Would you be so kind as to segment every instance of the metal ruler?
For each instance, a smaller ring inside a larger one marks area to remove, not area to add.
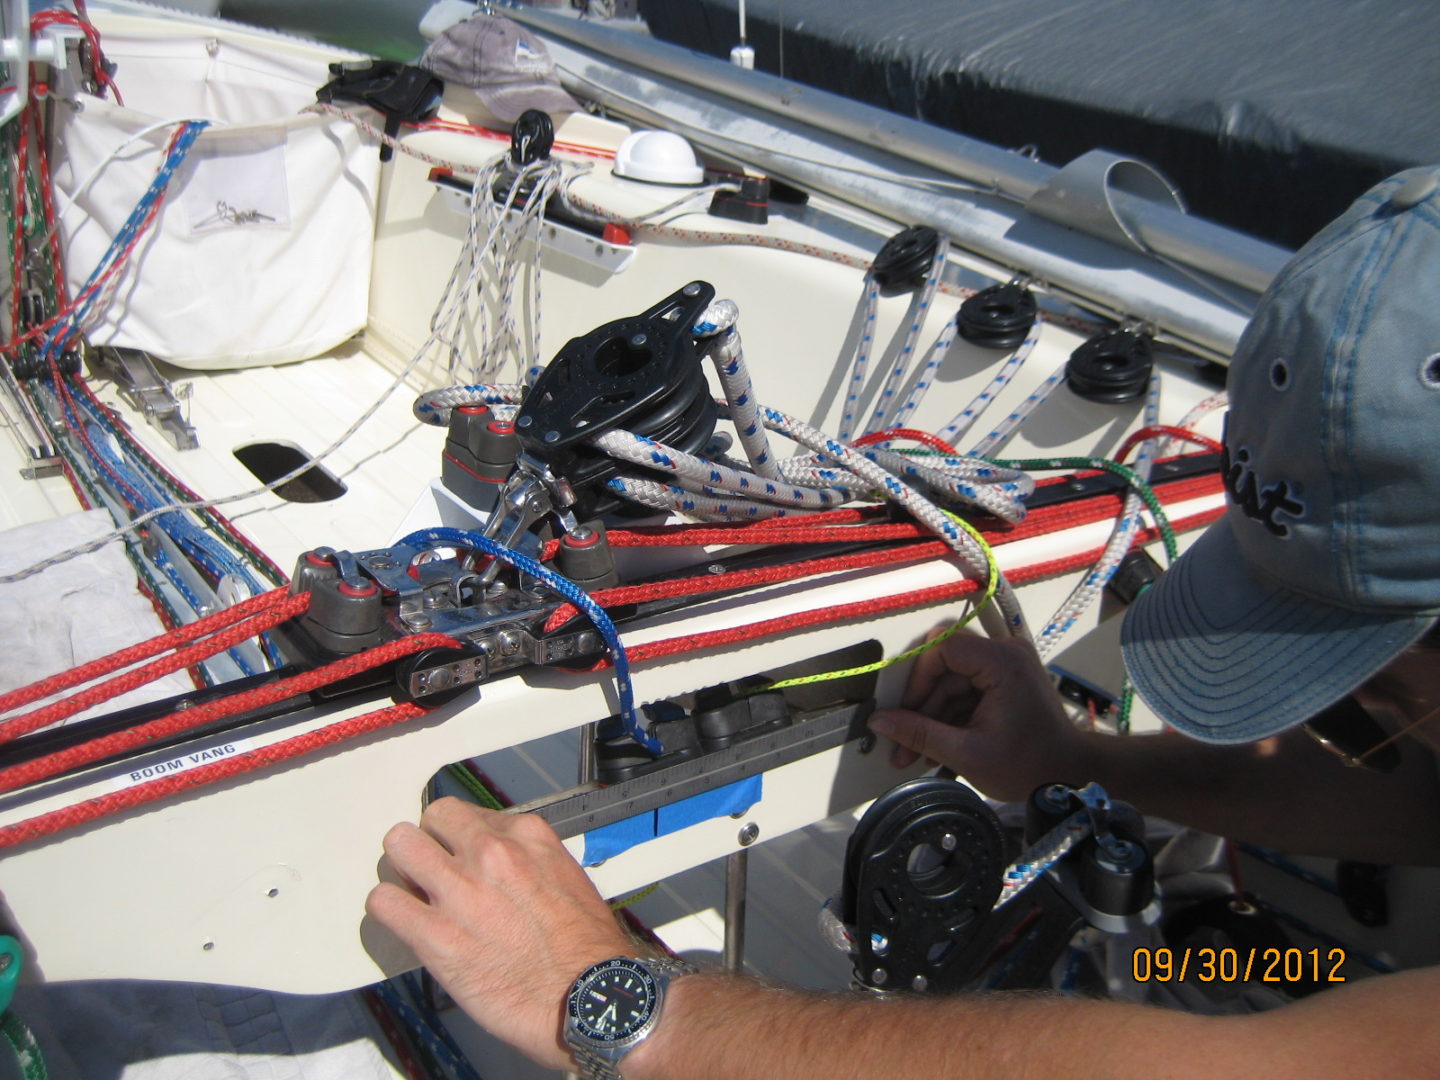
[[[764,733],[714,752],[676,762],[637,777],[606,786],[582,786],[512,807],[510,813],[534,812],[549,822],[563,840],[706,792],[866,736],[865,722],[875,705],[869,700],[818,712],[793,715],[791,725]]]

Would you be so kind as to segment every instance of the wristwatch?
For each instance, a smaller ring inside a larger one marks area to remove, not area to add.
[[[618,1066],[624,1057],[652,1033],[657,1024],[668,985],[675,977],[695,971],[689,964],[671,958],[637,958],[621,956],[603,961],[586,969],[574,982],[567,998],[564,1037],[582,1074],[591,1080],[623,1080]]]

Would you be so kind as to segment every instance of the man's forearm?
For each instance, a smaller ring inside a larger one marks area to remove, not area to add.
[[[731,1080],[735,1077],[834,1080],[838,1078],[902,1077],[906,1080],[998,1080],[1045,1075],[1112,1080],[1228,1076],[1307,1077],[1397,1075],[1438,1051],[1430,1020],[1439,983],[1433,972],[1416,972],[1340,988],[1275,1013],[1241,1017],[1202,1017],[1158,1008],[1044,995],[966,995],[930,999],[880,1000],[860,995],[825,995],[764,988],[750,980],[714,973],[677,980],[655,1035],[626,1059],[626,1080]]]
[[[1077,775],[1059,780],[1098,780],[1112,796],[1134,804],[1142,812],[1216,834],[1276,846],[1289,851],[1401,864],[1440,864],[1440,789],[1432,756],[1416,744],[1405,747],[1401,768],[1388,776],[1346,766],[1298,729],[1260,743],[1231,747],[1205,745],[1174,735],[1120,737],[1092,734],[1081,739],[1073,762]]]

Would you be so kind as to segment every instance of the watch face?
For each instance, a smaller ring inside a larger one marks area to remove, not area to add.
[[[582,974],[568,1002],[569,1017],[576,1031],[587,1039],[613,1045],[630,1038],[642,1030],[654,1014],[658,995],[655,979],[645,967],[632,960],[617,958],[596,965]]]

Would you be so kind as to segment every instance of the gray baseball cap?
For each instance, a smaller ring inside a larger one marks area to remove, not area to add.
[[[1440,165],[1403,172],[1371,189],[1297,253],[1267,290],[1236,349],[1230,370],[1225,465],[1228,510],[1128,611],[1122,629],[1123,658],[1139,693],[1164,721],[1188,735],[1214,743],[1246,743],[1295,726],[1349,693],[1412,644],[1440,615]]]
[[[514,123],[528,108],[554,114],[579,111],[582,105],[561,88],[554,65],[542,40],[524,27],[500,15],[479,13],[448,28],[428,46],[418,64],[441,78],[450,87],[469,87],[487,111],[506,123]]]

